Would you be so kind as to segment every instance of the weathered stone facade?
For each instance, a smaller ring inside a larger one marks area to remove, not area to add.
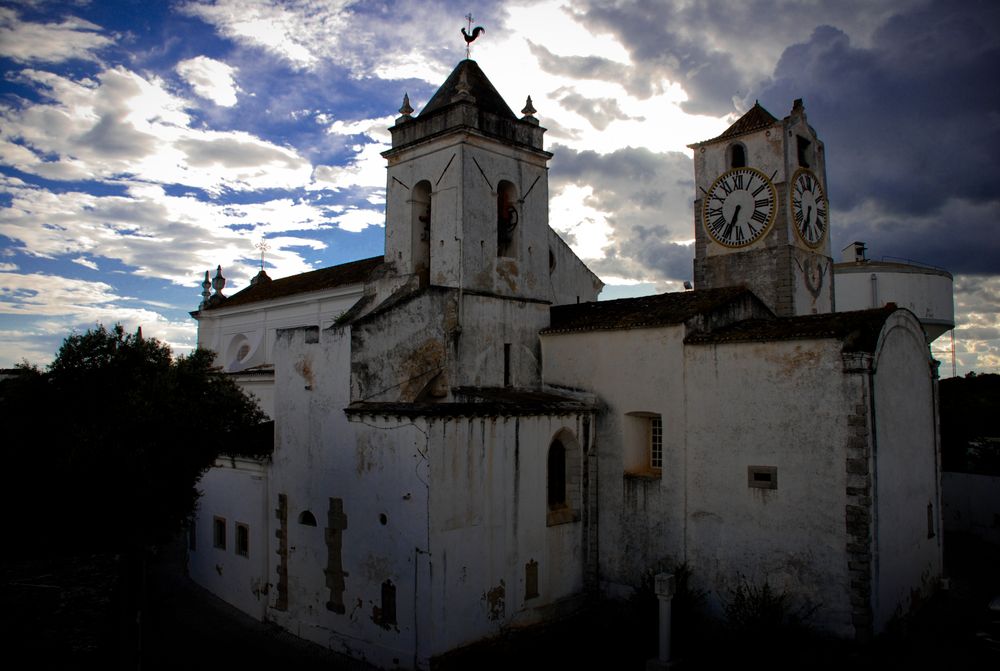
[[[224,550],[203,542],[190,552],[197,579],[224,598],[303,637],[385,667],[427,668],[438,655],[515,627],[539,623],[569,612],[594,595],[628,596],[657,572],[686,563],[715,613],[740,581],[765,582],[816,613],[814,624],[837,636],[867,638],[929,590],[941,570],[935,368],[914,315],[893,306],[835,314],[824,203],[800,192],[804,165],[825,189],[822,148],[799,103],[781,122],[757,106],[721,137],[693,146],[699,194],[740,162],[773,180],[777,197],[770,229],[752,244],[719,244],[754,201],[743,200],[711,236],[696,200],[695,291],[597,303],[601,283],[548,225],[547,160],[541,128],[530,110],[517,119],[474,62],[463,60],[420,115],[397,118],[388,159],[385,255],[305,277],[262,281],[228,299],[215,299],[198,313],[201,342],[216,349],[228,371],[269,380],[266,411],[275,419],[273,455],[255,471],[267,479],[243,505],[263,511],[248,521],[253,538],[267,538],[266,550],[253,549],[239,573],[221,562]],[[230,504],[222,487],[207,493],[203,517]]]

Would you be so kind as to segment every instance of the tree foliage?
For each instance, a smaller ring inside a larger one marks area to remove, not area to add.
[[[230,379],[213,370],[213,353],[200,349],[185,357],[173,358],[166,344],[125,332],[119,324],[110,330],[102,327],[67,337],[47,371],[22,366],[21,374],[0,383],[0,417],[8,436],[4,443],[19,518],[16,523],[28,551],[69,550],[118,551],[162,542],[172,536],[194,509],[197,479],[213,462],[234,432],[262,423],[264,417],[254,402]]]
[[[955,377],[942,380],[939,384],[940,406],[940,427],[944,470],[1000,475],[1000,375],[970,373],[965,378]]]

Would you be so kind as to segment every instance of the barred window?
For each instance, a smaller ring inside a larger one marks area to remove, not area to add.
[[[663,458],[662,427],[662,421],[660,416],[649,417],[649,464],[651,469],[658,470],[662,469]]]

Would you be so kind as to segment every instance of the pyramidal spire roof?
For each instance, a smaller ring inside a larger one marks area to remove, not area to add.
[[[694,147],[749,133],[769,127],[778,122],[777,118],[772,115],[756,101],[754,106],[721,134],[714,138],[696,143],[688,146]]]
[[[483,137],[487,137],[534,151],[544,152],[543,137],[545,130],[539,124],[534,107],[528,103],[523,111],[524,117],[517,117],[475,61],[466,58],[459,63],[417,116],[413,116],[406,96],[395,124],[389,128],[392,138],[392,148],[381,155],[388,158],[407,148],[456,131],[473,132]]]
[[[422,110],[419,116],[424,116],[443,108],[454,102],[466,101],[471,102],[481,109],[505,118],[516,118],[513,112],[474,60],[466,59],[460,62]]]

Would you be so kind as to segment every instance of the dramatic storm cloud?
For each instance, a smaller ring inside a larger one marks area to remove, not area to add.
[[[195,326],[186,313],[196,307],[204,270],[222,265],[232,291],[243,287],[263,261],[256,245],[266,240],[264,264],[272,278],[382,253],[386,147],[404,92],[419,111],[464,54],[467,6],[449,1],[399,3],[227,0],[146,3],[108,2],[31,2],[0,9],[0,367],[23,359],[46,362],[66,332],[116,320],[167,340],[182,352],[194,344]],[[908,258],[945,267],[955,274],[958,370],[1000,371],[1000,236],[993,231],[999,218],[1000,6],[992,2],[751,0],[740,2],[549,0],[478,4],[474,23],[487,27],[471,53],[514,111],[531,96],[553,157],[550,173],[551,223],[608,284],[608,296],[676,288],[691,276],[694,185],[689,143],[717,136],[757,100],[778,118],[788,113],[793,99],[804,98],[810,121],[826,144],[834,250],[855,239],[867,242],[873,255]]]

